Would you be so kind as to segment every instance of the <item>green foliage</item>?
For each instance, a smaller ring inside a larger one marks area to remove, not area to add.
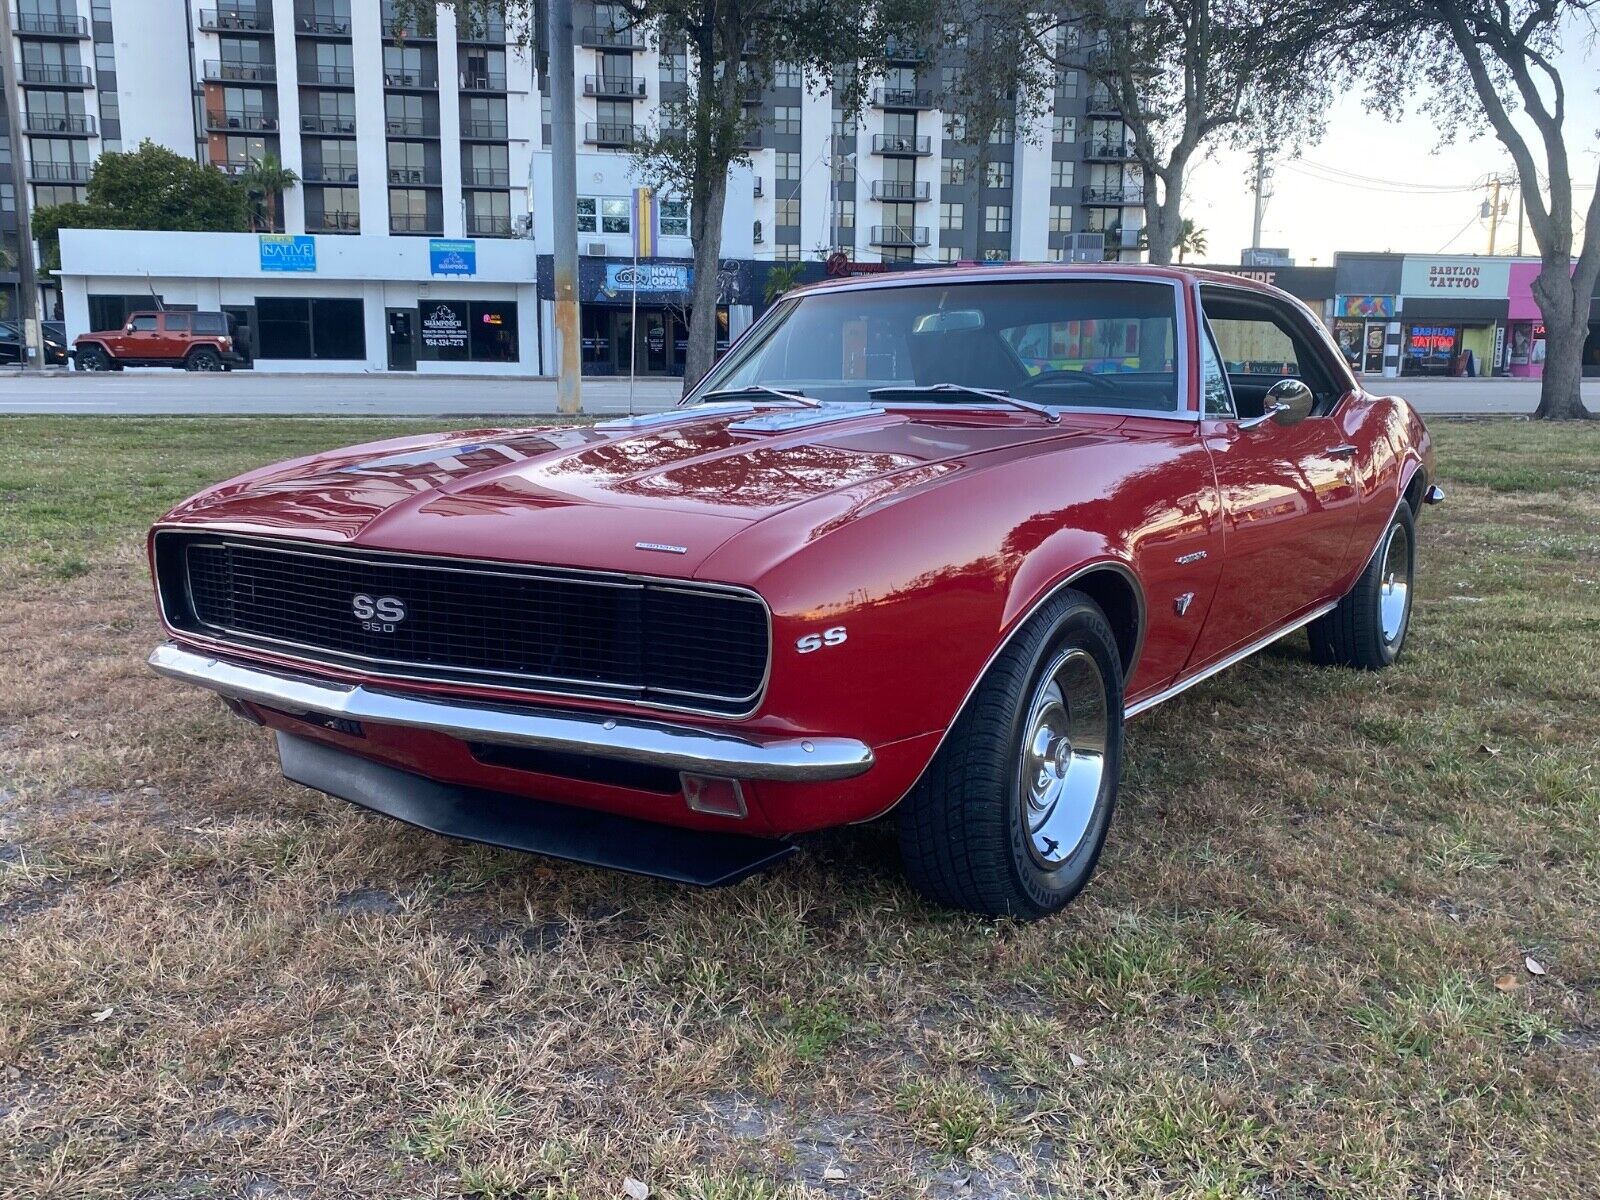
[[[246,201],[243,189],[213,166],[204,165],[146,140],[135,151],[103,153],[94,165],[87,188],[87,202],[44,206],[33,213],[31,227],[47,269],[59,269],[59,230],[65,228],[97,228],[228,232],[246,230]]]
[[[775,265],[770,269],[763,291],[764,301],[770,305],[787,292],[797,286],[800,281],[803,269],[800,263]]]
[[[1192,255],[1198,258],[1206,253],[1208,248],[1207,234],[1205,230],[1196,226],[1195,222],[1190,218],[1182,218],[1179,223],[1178,234],[1175,247],[1179,264],[1183,263],[1187,255]]]

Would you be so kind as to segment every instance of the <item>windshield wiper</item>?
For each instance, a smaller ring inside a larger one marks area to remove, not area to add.
[[[1059,423],[1060,415],[1047,406],[1015,397],[1004,391],[945,382],[926,386],[910,385],[890,385],[869,390],[868,395],[874,399],[890,395],[925,395],[930,394],[971,395],[1040,415],[1052,423]]]
[[[710,391],[698,398],[695,403],[699,404],[719,398],[729,398],[748,395],[753,392],[762,392],[786,401],[792,402],[807,408],[822,408],[822,403],[800,393],[781,390],[764,384],[752,384],[747,386]]]

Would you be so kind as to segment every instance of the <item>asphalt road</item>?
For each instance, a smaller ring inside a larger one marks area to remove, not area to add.
[[[207,375],[150,369],[100,375],[52,372],[42,377],[0,372],[0,413],[228,415],[534,416],[556,412],[555,384],[550,379],[391,375],[291,375],[249,372]],[[1425,414],[1531,414],[1539,399],[1537,381],[1502,379],[1393,380],[1385,389],[1407,397]],[[583,390],[584,409],[596,415],[628,412],[627,380],[585,379]],[[678,380],[640,380],[634,390],[634,411],[654,411],[672,406],[681,391]],[[1600,379],[1584,381],[1584,398],[1591,411],[1600,411]]]

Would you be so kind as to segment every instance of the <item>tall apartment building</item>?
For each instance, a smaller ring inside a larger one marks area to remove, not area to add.
[[[276,233],[312,239],[292,273],[274,269],[252,235],[66,233],[63,239],[64,314],[71,332],[110,320],[154,290],[168,303],[228,307],[249,327],[261,368],[441,369],[464,361],[491,370],[551,370],[550,255],[552,236],[549,87],[513,29],[465,27],[448,8],[419,28],[403,28],[387,0],[11,0],[19,6],[18,52],[27,110],[13,173],[39,204],[77,196],[100,149],[130,148],[145,136],[234,174],[273,156],[301,178],[274,207]],[[852,115],[790,67],[751,94],[749,162],[733,169],[723,230],[721,328],[732,338],[752,319],[772,263],[813,262],[840,248],[857,263],[905,265],[978,260],[1095,260],[1132,251],[1143,216],[1139,179],[1116,107],[1077,71],[1063,72],[1047,112],[1019,131],[1011,122],[977,146],[949,95],[959,91],[962,47],[954,41],[936,56],[917,46],[890,46],[886,69],[867,82],[868,108]],[[630,28],[621,5],[579,0],[575,7],[579,238],[585,370],[624,372],[636,346],[642,370],[680,371],[687,326],[689,215],[682,197],[662,197],[658,255],[641,273],[630,270],[629,193],[640,182],[631,151],[690,79],[687,53]],[[481,317],[504,335],[479,345],[444,326],[478,331]],[[333,336],[331,324],[359,316],[360,338]],[[458,244],[447,275],[437,272],[439,243]]]

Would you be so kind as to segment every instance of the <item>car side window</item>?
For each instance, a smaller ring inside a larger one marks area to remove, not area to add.
[[[130,322],[130,331],[135,332],[148,332],[155,331],[157,327],[157,318],[153,315],[135,316]]]
[[[227,333],[224,314],[216,313],[195,313],[192,318],[192,326],[195,334],[221,335]]]
[[[188,333],[190,320],[188,313],[167,313],[164,318],[165,331],[173,333]]]
[[[1235,412],[1227,377],[1220,358],[1212,332],[1208,325],[1201,332],[1200,347],[1201,384],[1204,415],[1215,417],[1233,417]]]
[[[1338,396],[1337,383],[1298,316],[1288,306],[1269,295],[1228,287],[1202,286],[1201,295],[1205,317],[1214,336],[1236,415],[1243,420],[1264,415],[1266,394],[1275,383],[1286,378],[1299,378],[1309,387],[1318,400],[1312,414],[1325,413]]]
[[[1264,315],[1253,319],[1213,318],[1209,322],[1217,340],[1218,349],[1229,375],[1265,375],[1296,376],[1300,374],[1299,355],[1290,336]]]

